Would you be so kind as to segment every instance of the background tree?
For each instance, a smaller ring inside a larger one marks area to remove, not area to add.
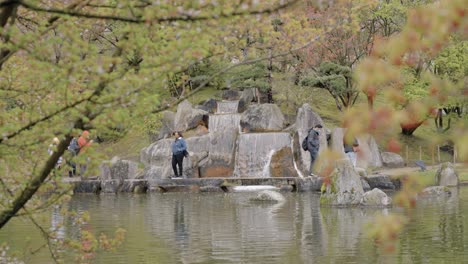
[[[305,86],[322,88],[327,90],[334,99],[337,107],[341,112],[345,108],[349,108],[356,102],[359,92],[354,86],[351,68],[343,66],[330,62],[322,62],[315,76],[308,76],[301,81],[301,84]]]

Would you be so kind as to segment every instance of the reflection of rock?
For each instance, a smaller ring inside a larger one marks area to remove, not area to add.
[[[387,207],[391,206],[392,202],[391,198],[387,196],[388,195],[379,189],[375,188],[363,194],[360,204],[364,206],[381,207]]]
[[[250,199],[252,201],[273,202],[283,202],[285,199],[283,195],[278,192],[270,190],[264,190],[257,194],[257,196]]]
[[[394,168],[403,167],[405,164],[403,158],[399,155],[395,153],[391,152],[382,152],[381,154],[382,162],[385,167]]]
[[[250,105],[247,110],[243,113],[240,121],[242,129],[247,128],[252,132],[278,131],[280,131],[284,128],[284,124],[285,120],[283,115],[278,106],[274,104],[257,104],[253,105]]]
[[[436,185],[445,186],[458,186],[459,181],[457,172],[456,171],[452,163],[448,162],[447,162],[440,165],[437,172],[435,176]]]
[[[360,177],[356,172],[351,162],[347,159],[343,159],[335,161],[335,169],[331,176],[331,183],[326,185],[326,190],[324,194],[323,192],[320,199],[321,205],[342,206],[357,205],[361,200],[362,196],[364,193],[360,178]]]

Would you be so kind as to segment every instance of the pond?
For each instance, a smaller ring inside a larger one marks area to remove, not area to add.
[[[404,214],[400,208],[382,209],[358,209],[319,208],[319,195],[312,193],[287,193],[285,202],[281,204],[263,204],[248,202],[255,193],[229,193],[225,194],[199,193],[152,193],[140,195],[125,194],[111,195],[75,195],[67,205],[68,209],[79,212],[88,211],[92,219],[83,226],[74,225],[70,219],[63,219],[57,209],[37,219],[53,227],[63,220],[65,224],[59,228],[59,234],[66,238],[77,238],[81,228],[92,232],[112,234],[120,226],[128,231],[124,245],[114,252],[99,252],[92,263],[302,263],[462,263],[468,259],[468,221],[464,212],[468,211],[468,188],[460,188],[449,198],[432,198],[418,201],[417,207],[410,214],[411,220],[397,241],[395,252],[388,253],[379,248],[366,234],[367,224],[373,220],[376,214]],[[25,251],[38,249],[43,243],[39,232],[30,221],[15,219],[0,231],[0,243],[4,241],[9,243],[12,251],[19,252],[20,258]],[[43,248],[27,260],[27,263],[51,263],[47,249]]]

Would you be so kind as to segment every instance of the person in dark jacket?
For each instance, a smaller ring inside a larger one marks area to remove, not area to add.
[[[309,130],[307,137],[307,148],[310,154],[311,159],[310,170],[310,174],[314,173],[313,172],[313,167],[316,160],[318,156],[319,146],[320,148],[319,132],[322,127],[322,125],[318,124],[313,128]]]
[[[175,177],[182,177],[183,169],[183,160],[187,152],[187,146],[186,142],[183,138],[182,134],[179,132],[175,132],[174,135],[175,136],[175,140],[172,145],[172,165]],[[180,170],[177,170],[177,166],[178,168]]]

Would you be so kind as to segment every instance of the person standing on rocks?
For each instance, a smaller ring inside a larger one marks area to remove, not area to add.
[[[184,139],[181,133],[179,132],[174,132],[175,140],[172,145],[172,166],[174,173],[174,177],[182,177],[183,169],[183,161],[184,157],[188,156],[187,147],[186,141]],[[177,170],[177,166],[178,168],[180,170]]]
[[[307,136],[304,140],[303,145],[304,150],[308,150],[310,154],[311,161],[310,166],[310,174],[313,174],[315,161],[317,160],[320,144],[319,136],[319,132],[322,127],[323,126],[319,124],[314,127],[314,128],[310,129]]]
[[[344,151],[346,155],[349,159],[354,167],[356,167],[357,163],[357,153],[359,146],[357,139],[353,138],[350,143],[346,136],[345,135],[344,140]]]

